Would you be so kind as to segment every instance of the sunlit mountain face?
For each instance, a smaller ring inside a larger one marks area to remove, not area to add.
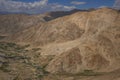
[[[0,0],[0,80],[120,80],[120,0]]]
[[[119,9],[120,1],[118,0],[91,0],[93,1],[89,0],[0,0],[0,13],[22,13],[33,14],[37,14],[46,12],[55,11],[68,11],[74,9],[85,9],[94,8],[109,7],[114,8],[112,7]]]

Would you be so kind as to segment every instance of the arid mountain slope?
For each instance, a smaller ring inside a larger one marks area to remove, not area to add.
[[[34,26],[39,23],[39,24],[43,22],[49,21],[54,19],[60,17],[67,15],[69,15],[76,12],[81,11],[79,10],[73,10],[71,11],[62,11],[50,12],[42,14],[37,14],[39,15],[35,14],[37,15],[22,14],[0,14],[0,33],[2,34],[6,33],[10,34],[11,33],[15,33],[19,31],[23,30],[32,26]]]
[[[43,67],[45,68],[41,71],[46,71],[50,73],[44,77],[40,78],[43,80],[99,80],[103,79],[110,80],[119,80],[120,68],[120,12],[116,10],[108,8],[102,8],[100,9],[89,11],[80,11],[70,15],[64,16],[52,20],[44,21],[43,17],[42,19],[42,23],[38,23],[34,25],[32,25],[28,28],[23,30],[21,30],[15,34],[11,34],[13,35],[8,37],[10,38],[4,38],[7,40],[18,43],[26,43],[30,44],[30,48],[27,48],[28,51],[25,55],[31,58],[27,60],[35,66],[37,65],[41,65],[40,61],[47,61]],[[28,52],[31,51],[32,50],[37,51],[37,53],[33,52],[33,54]],[[47,60],[41,59],[41,57],[44,57],[47,56]],[[36,47],[38,48],[33,49],[31,48]],[[37,70],[39,69],[34,68]],[[40,50],[37,49],[40,48]],[[35,73],[37,73],[36,70]],[[1,49],[2,50],[5,48]],[[92,77],[87,77],[90,76]],[[112,78],[114,77],[115,79]]]
[[[41,24],[36,25],[36,27],[33,27],[23,31],[14,35],[13,35],[12,39],[18,42],[32,43],[33,45],[42,46],[43,46],[42,54],[45,55],[52,55],[51,53],[52,51],[54,55],[57,55],[49,64],[46,69],[50,72],[55,73],[59,72],[63,72],[72,73],[70,72],[78,73],[84,70],[88,69],[96,71],[103,71],[107,72],[112,71],[116,69],[120,68],[120,49],[119,51],[120,45],[120,36],[119,38],[120,32],[120,15],[119,11],[107,8],[103,8],[101,9],[95,10],[88,12],[78,12],[71,15],[66,16],[55,19]],[[76,64],[76,59],[73,59],[75,63],[75,64],[71,69],[71,66],[68,66],[67,68],[63,67],[66,66],[70,64],[69,62],[65,63],[63,62],[70,61],[71,61],[68,55],[72,56],[71,55],[71,51],[68,54],[67,50],[70,50],[73,48],[73,53],[78,55],[78,53],[75,53],[77,51],[74,51],[74,47],[76,47],[78,48],[80,52],[79,53],[81,55],[80,60],[82,61],[81,64]],[[55,65],[59,62],[60,63],[58,67],[58,65],[57,66]],[[62,56],[63,54],[63,58],[58,56]],[[74,46],[70,46],[73,44],[74,44]],[[60,68],[59,68],[61,65],[62,69]],[[65,71],[60,71],[63,69]],[[64,48],[63,50],[63,46],[65,46]],[[54,46],[57,45],[57,47]],[[69,70],[67,70],[68,67]],[[78,68],[75,67],[77,66]],[[66,45],[65,43],[66,41]]]
[[[81,36],[84,32],[84,30],[80,29],[75,23],[71,23],[69,17],[70,16],[64,16],[66,17],[61,17],[50,21],[42,24],[40,24],[36,26],[37,27],[35,31],[35,27],[33,28],[29,29],[31,30],[26,30],[17,34],[13,35],[14,38],[11,38],[18,42],[28,42],[36,44],[37,42],[37,45],[43,45],[54,42],[63,42],[67,41],[74,40],[81,37]],[[18,36],[19,34],[19,38]]]
[[[0,15],[0,34],[4,34],[8,35],[13,34],[28,28],[41,22],[44,22],[44,18],[43,20],[42,15],[32,15],[18,14],[10,14],[6,15]]]
[[[91,70],[103,72],[108,72],[113,70],[118,69],[120,68],[120,49],[119,51],[120,45],[120,36],[119,38],[120,32],[120,23],[119,21],[120,17],[120,13],[111,9],[108,9],[104,8],[106,9],[101,9],[87,13],[85,23],[83,28],[85,31],[82,35],[79,40],[79,47],[77,44],[77,48],[78,46],[80,52],[79,53],[82,57],[80,57],[81,62],[82,60],[81,64],[77,64],[77,67],[76,64],[77,60],[75,59],[72,60],[74,66],[72,69],[71,66],[70,66],[66,68],[66,66],[72,64],[70,63],[72,58],[67,55],[66,57],[65,54],[68,54],[68,53],[68,52],[65,53],[65,52],[61,54],[56,56],[56,58],[51,61],[47,67],[47,69],[49,72],[58,73],[62,71],[60,70],[64,70],[61,72],[65,72],[64,71],[68,73],[74,72],[78,73],[82,71],[83,70]],[[79,16],[76,18],[73,17],[72,20],[75,19],[73,20],[77,19],[79,22]],[[72,16],[79,15],[81,14],[79,13],[75,13],[77,14],[73,14]],[[75,52],[76,51],[75,49],[74,52],[73,53],[75,54],[79,54]],[[62,55],[65,57],[60,57],[58,56],[63,56]],[[70,69],[68,72],[67,69]],[[71,53],[70,52],[69,55],[71,55]],[[82,27],[80,26],[79,26],[80,28]],[[68,61],[68,63],[65,62]],[[58,67],[62,66],[61,67],[61,68]],[[117,39],[116,37],[117,35]],[[85,16],[85,13],[84,14]],[[83,20],[84,22],[84,19]],[[80,22],[79,23],[80,25]],[[57,65],[58,64],[60,65]]]
[[[22,31],[16,35],[16,33],[14,36],[15,40],[21,42],[19,41],[24,42],[24,41],[27,42],[32,42],[36,43],[43,44],[54,42],[60,42],[74,40],[81,37],[81,36],[84,32],[88,31],[88,28],[94,26],[95,28],[100,29],[97,27],[104,26],[108,26],[114,22],[114,18],[117,18],[115,17],[119,15],[118,11],[106,8],[104,8],[102,9],[96,10],[88,12],[78,12],[71,15],[66,16],[55,19],[48,22],[42,23],[44,24],[39,24],[30,29],[29,29]],[[87,33],[89,37],[90,33],[89,35],[90,32],[93,33],[95,32],[96,29],[90,28],[91,30],[93,29],[94,31],[90,31]],[[94,19],[95,21],[91,20]],[[90,25],[92,25],[92,26],[88,26]],[[34,28],[37,27],[36,29]],[[19,34],[19,38],[18,36]],[[115,21],[116,23],[116,20]],[[88,24],[89,22],[89,25]]]

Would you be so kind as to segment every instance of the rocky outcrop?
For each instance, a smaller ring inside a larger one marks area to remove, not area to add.
[[[82,57],[80,53],[80,50],[78,48],[74,48],[57,56],[53,59],[47,67],[47,70],[52,73],[74,73],[79,72],[80,68],[79,66],[82,64]]]

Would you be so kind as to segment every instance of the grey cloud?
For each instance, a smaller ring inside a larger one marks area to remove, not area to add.
[[[71,4],[75,5],[79,5],[86,4],[86,2],[82,2],[76,1],[72,1]]]

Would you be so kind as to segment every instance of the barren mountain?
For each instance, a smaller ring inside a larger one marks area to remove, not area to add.
[[[106,9],[100,9],[95,11],[83,13],[82,12],[71,15],[71,23],[75,21],[76,25],[78,25],[79,28],[84,30],[84,32],[80,38],[79,36],[79,40],[78,44],[80,45],[76,45],[79,49],[80,60],[82,61],[81,64],[77,64],[75,63],[79,60],[77,58],[75,59],[70,58],[72,57],[68,57],[72,54],[71,53],[70,51],[69,56],[64,54],[68,54],[68,52],[61,53],[61,54],[56,56],[56,58],[51,61],[47,67],[47,70],[54,73],[55,72],[63,70],[62,72],[66,71],[68,69],[70,70],[66,72],[69,73],[74,72],[78,73],[82,71],[83,70],[90,70],[106,72],[112,71],[120,68],[120,50],[119,52],[120,44],[120,36],[119,38],[120,32],[120,26],[119,28],[120,22],[120,13],[116,11],[111,9]],[[74,66],[75,67],[71,68],[72,66],[66,66],[69,65],[73,62],[74,62]],[[71,51],[73,51],[74,55],[79,53],[77,52],[76,54],[76,49]],[[59,57],[62,55],[64,55],[65,56],[63,57]],[[82,21],[86,21],[83,23]],[[68,61],[67,63],[65,62]],[[81,16],[82,14],[82,18]],[[60,67],[62,68],[59,68]]]
[[[57,18],[60,17],[67,15],[69,15],[76,12],[81,11],[79,10],[73,10],[71,11],[62,11],[50,12],[42,14],[35,15],[23,14],[1,14],[0,17],[0,34],[1,38],[3,38],[12,34],[13,34],[24,31],[25,29],[28,30],[30,30],[27,28],[35,28],[36,25],[39,24],[52,20]]]
[[[28,28],[32,26],[38,24],[36,23],[44,22],[44,21],[41,16],[42,15],[35,15],[37,16],[32,15],[18,14],[10,14],[6,15],[0,15],[0,32],[1,34],[5,34],[5,33],[9,35],[9,34],[13,34],[20,31]]]
[[[22,43],[29,44],[29,47],[21,50],[26,50],[29,52],[16,52],[17,54],[24,53],[24,54],[18,56],[24,57],[23,56],[29,57],[28,58],[30,59],[26,59],[27,63],[32,64],[32,66],[42,66],[39,71],[36,67],[32,68],[31,68],[30,64],[29,67],[31,72],[37,74],[39,73],[42,80],[99,80],[103,79],[110,80],[119,80],[120,78],[120,49],[120,12],[116,10],[108,8],[102,8],[100,9],[88,11],[77,11],[68,15],[67,16],[66,12],[64,16],[61,12],[59,16],[55,16],[60,12],[53,14],[55,13],[46,13],[44,17],[43,18],[43,14],[42,17],[34,15],[29,15],[30,19],[28,17],[28,21],[23,17],[21,21],[17,24],[25,28],[18,29],[14,30],[17,32],[14,34],[12,34],[7,38],[4,39],[10,41],[17,43]],[[27,68],[27,64],[19,62],[19,64],[25,65],[21,67],[23,67]],[[30,78],[33,80],[40,80],[37,78],[35,79],[35,76],[34,76]],[[15,29],[15,27],[11,28],[9,27],[8,30]],[[22,22],[26,25],[20,25],[20,22]],[[13,50],[17,51],[15,46]],[[10,61],[11,66],[12,64],[11,60],[7,60]],[[20,72],[19,73],[21,75],[25,75]],[[0,25],[2,28],[2,25],[6,23],[4,23]],[[3,31],[5,34],[5,30],[0,30]],[[32,25],[28,25],[31,22]],[[5,75],[11,75],[11,73]],[[35,74],[30,74],[27,76],[31,75]],[[24,80],[25,78],[26,77],[22,78]],[[10,48],[10,52],[12,49]],[[45,72],[49,72],[49,74],[47,73]],[[8,20],[8,18],[5,19]],[[7,15],[2,15],[5,16]],[[11,21],[11,16],[10,19]],[[2,20],[4,19],[3,17]],[[47,22],[46,20],[47,17]],[[20,75],[19,78],[21,77]]]
[[[0,30],[1,28],[0,33],[8,33],[6,32],[11,33],[15,33],[15,32],[23,30],[27,28],[35,25],[42,22],[49,21],[53,19],[67,15],[69,15],[79,11],[83,11],[84,10],[79,10],[75,9],[77,10],[67,11],[63,11],[49,12],[42,14],[31,15],[27,14],[0,14]]]
[[[80,55],[82,55],[82,63],[83,64],[79,65],[80,70],[76,72],[78,72],[85,69],[90,69],[99,71],[109,71],[120,68],[119,67],[120,65],[119,63],[120,55],[119,47],[120,48],[119,43],[120,45],[119,35],[120,29],[119,25],[120,17],[119,18],[120,14],[118,11],[111,9],[105,8],[101,9],[100,9],[89,12],[78,12],[74,14],[62,17],[40,24],[37,25],[37,28],[33,27],[24,31],[13,36],[15,41],[20,42],[28,42],[38,46],[50,44],[51,46],[50,46],[54,51],[53,53],[57,52],[54,50],[61,50],[62,47],[58,47],[58,49],[54,48],[53,49],[51,43],[52,44],[56,45],[58,44],[62,44],[69,41],[76,40],[80,40],[78,41],[76,46],[70,48],[69,50],[77,46],[80,50]],[[50,72],[54,71],[56,67],[56,63],[51,61],[51,63],[47,66],[50,67]],[[64,49],[66,50],[68,46],[67,45]],[[64,65],[61,62],[61,66],[62,66],[62,64],[64,69]],[[53,71],[51,67],[51,66],[54,66]],[[49,51],[45,53],[49,55]],[[45,51],[49,48],[46,48],[46,50],[44,47]],[[61,56],[62,53],[61,52],[59,56]],[[65,60],[61,58],[60,60]],[[70,44],[74,44],[74,41],[73,43]],[[63,56],[65,53],[64,51]],[[57,63],[60,62],[59,60]],[[104,68],[105,66],[106,68],[106,69]],[[65,56],[68,57],[70,56]],[[71,70],[72,72],[72,67]]]

